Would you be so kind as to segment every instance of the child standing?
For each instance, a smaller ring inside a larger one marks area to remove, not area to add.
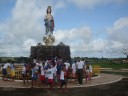
[[[46,67],[48,66],[44,67],[45,71],[44,76],[45,74],[45,86],[48,86],[48,72],[47,74],[48,67]]]
[[[92,67],[90,63],[89,65],[89,78],[91,81],[92,73]]]
[[[32,70],[32,87],[36,86],[36,82],[38,78],[38,71],[36,67],[36,65],[35,63],[32,67],[31,72]]]
[[[51,90],[53,87],[54,79],[53,81],[53,76],[54,72],[53,71],[53,67],[52,69],[50,64],[48,67],[47,73],[48,75],[48,83],[50,87]]]
[[[14,81],[15,73],[15,68],[13,60],[11,63],[11,77],[10,81]]]
[[[72,65],[72,76],[71,81],[72,79],[73,78],[74,78],[76,82],[76,60]]]
[[[58,81],[56,73],[57,73],[57,69],[55,63],[52,64],[53,73],[54,85],[55,88],[57,88],[57,85]]]
[[[11,66],[10,61],[9,61],[5,64],[4,64],[2,72],[3,72],[3,80],[6,81],[8,80],[7,77],[8,72],[7,74],[7,68]]]
[[[86,84],[89,79],[89,66],[87,64],[85,72],[85,76],[86,82],[85,82]]]
[[[58,85],[60,86],[60,76],[62,67],[62,63],[63,64],[61,60],[60,59],[57,63],[56,67],[57,71],[56,73],[58,74],[56,74],[57,76]]]
[[[65,85],[65,91],[67,88],[67,78],[66,80],[67,76],[65,65],[62,67],[62,68],[60,76],[60,81],[61,83],[60,88],[61,90],[64,85]]]
[[[26,84],[25,79],[26,81],[26,73],[27,75],[26,70],[26,65],[25,63],[22,69],[22,73],[23,83]]]
[[[41,72],[40,79],[42,84],[46,83],[45,82],[45,73],[44,75],[45,71],[45,70],[43,66],[41,66]]]
[[[70,72],[69,73],[70,66],[70,62],[69,64],[68,60],[64,63],[65,65],[66,70],[67,74],[67,78],[68,77]]]

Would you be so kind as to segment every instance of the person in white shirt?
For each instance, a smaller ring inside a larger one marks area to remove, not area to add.
[[[64,64],[66,65],[66,70],[68,70],[70,66],[70,64],[67,60]]]
[[[67,65],[65,67],[67,73],[67,77],[70,75],[69,72],[70,74],[69,69],[71,69],[70,66],[70,62],[69,64],[68,60],[63,64]]]
[[[36,63],[36,67],[35,67],[38,71],[39,73],[39,67],[40,65],[38,61]]]
[[[84,66],[84,62],[79,60],[78,60],[76,64],[77,70],[77,74],[78,82],[79,84],[77,85],[82,85],[83,83],[83,74]]]
[[[22,68],[22,73],[23,83],[26,84],[26,81],[25,83],[27,73],[26,72],[26,68],[27,64],[24,64]]]
[[[74,61],[74,63],[72,65],[72,78],[70,79],[74,78],[76,82],[76,61]]]
[[[61,81],[60,89],[62,89],[62,88],[65,84],[65,91],[67,88],[67,76],[66,67],[65,64],[62,68],[60,76],[60,83]]]
[[[3,70],[3,80],[6,80],[4,81],[8,80],[7,77],[7,68],[10,67],[11,67],[11,65],[9,61],[5,64],[4,63]]]
[[[31,82],[32,86],[30,87],[32,87],[36,86],[38,77],[38,71],[36,67],[36,64],[34,63],[31,68],[32,73],[31,76],[32,84]]]
[[[93,65],[89,64],[89,78],[91,81],[92,73],[92,66]]]
[[[40,76],[41,84],[44,84],[45,82],[45,70],[43,66],[41,66],[41,75]]]
[[[48,64],[48,60],[46,60],[45,63],[45,68]]]
[[[48,76],[48,85],[49,83],[51,90],[53,87],[53,82],[54,84],[53,76],[54,72],[53,67],[52,69],[50,65],[49,64],[47,72]]]
[[[45,86],[48,86],[48,73],[47,72],[48,68],[46,67],[44,67],[45,71],[44,76],[45,74]]]
[[[87,63],[85,71],[85,76],[86,82],[85,82],[86,84],[89,79],[89,65]]]
[[[57,69],[55,63],[52,64],[53,74],[54,86],[56,89],[57,87],[58,80],[57,77]]]

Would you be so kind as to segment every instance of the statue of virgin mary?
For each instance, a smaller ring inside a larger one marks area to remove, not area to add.
[[[47,11],[47,13],[44,20],[45,21],[46,33],[45,34],[46,36],[53,35],[54,27],[54,20],[52,15],[51,14],[51,10],[52,12],[51,6],[48,6],[46,13]]]

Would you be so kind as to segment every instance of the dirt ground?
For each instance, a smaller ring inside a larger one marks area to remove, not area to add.
[[[128,96],[128,78],[123,78],[122,80],[115,83],[109,84],[95,86],[89,87],[78,88],[80,87],[74,88],[69,88],[68,91],[67,91],[56,89],[51,90],[42,88],[14,88],[8,87],[6,88],[0,87],[0,96]]]

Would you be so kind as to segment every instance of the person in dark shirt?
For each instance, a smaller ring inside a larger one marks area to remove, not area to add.
[[[61,65],[63,65],[61,59],[59,62],[58,60],[56,67],[57,71],[57,75],[58,83],[60,83],[60,77],[61,71],[63,66]]]

